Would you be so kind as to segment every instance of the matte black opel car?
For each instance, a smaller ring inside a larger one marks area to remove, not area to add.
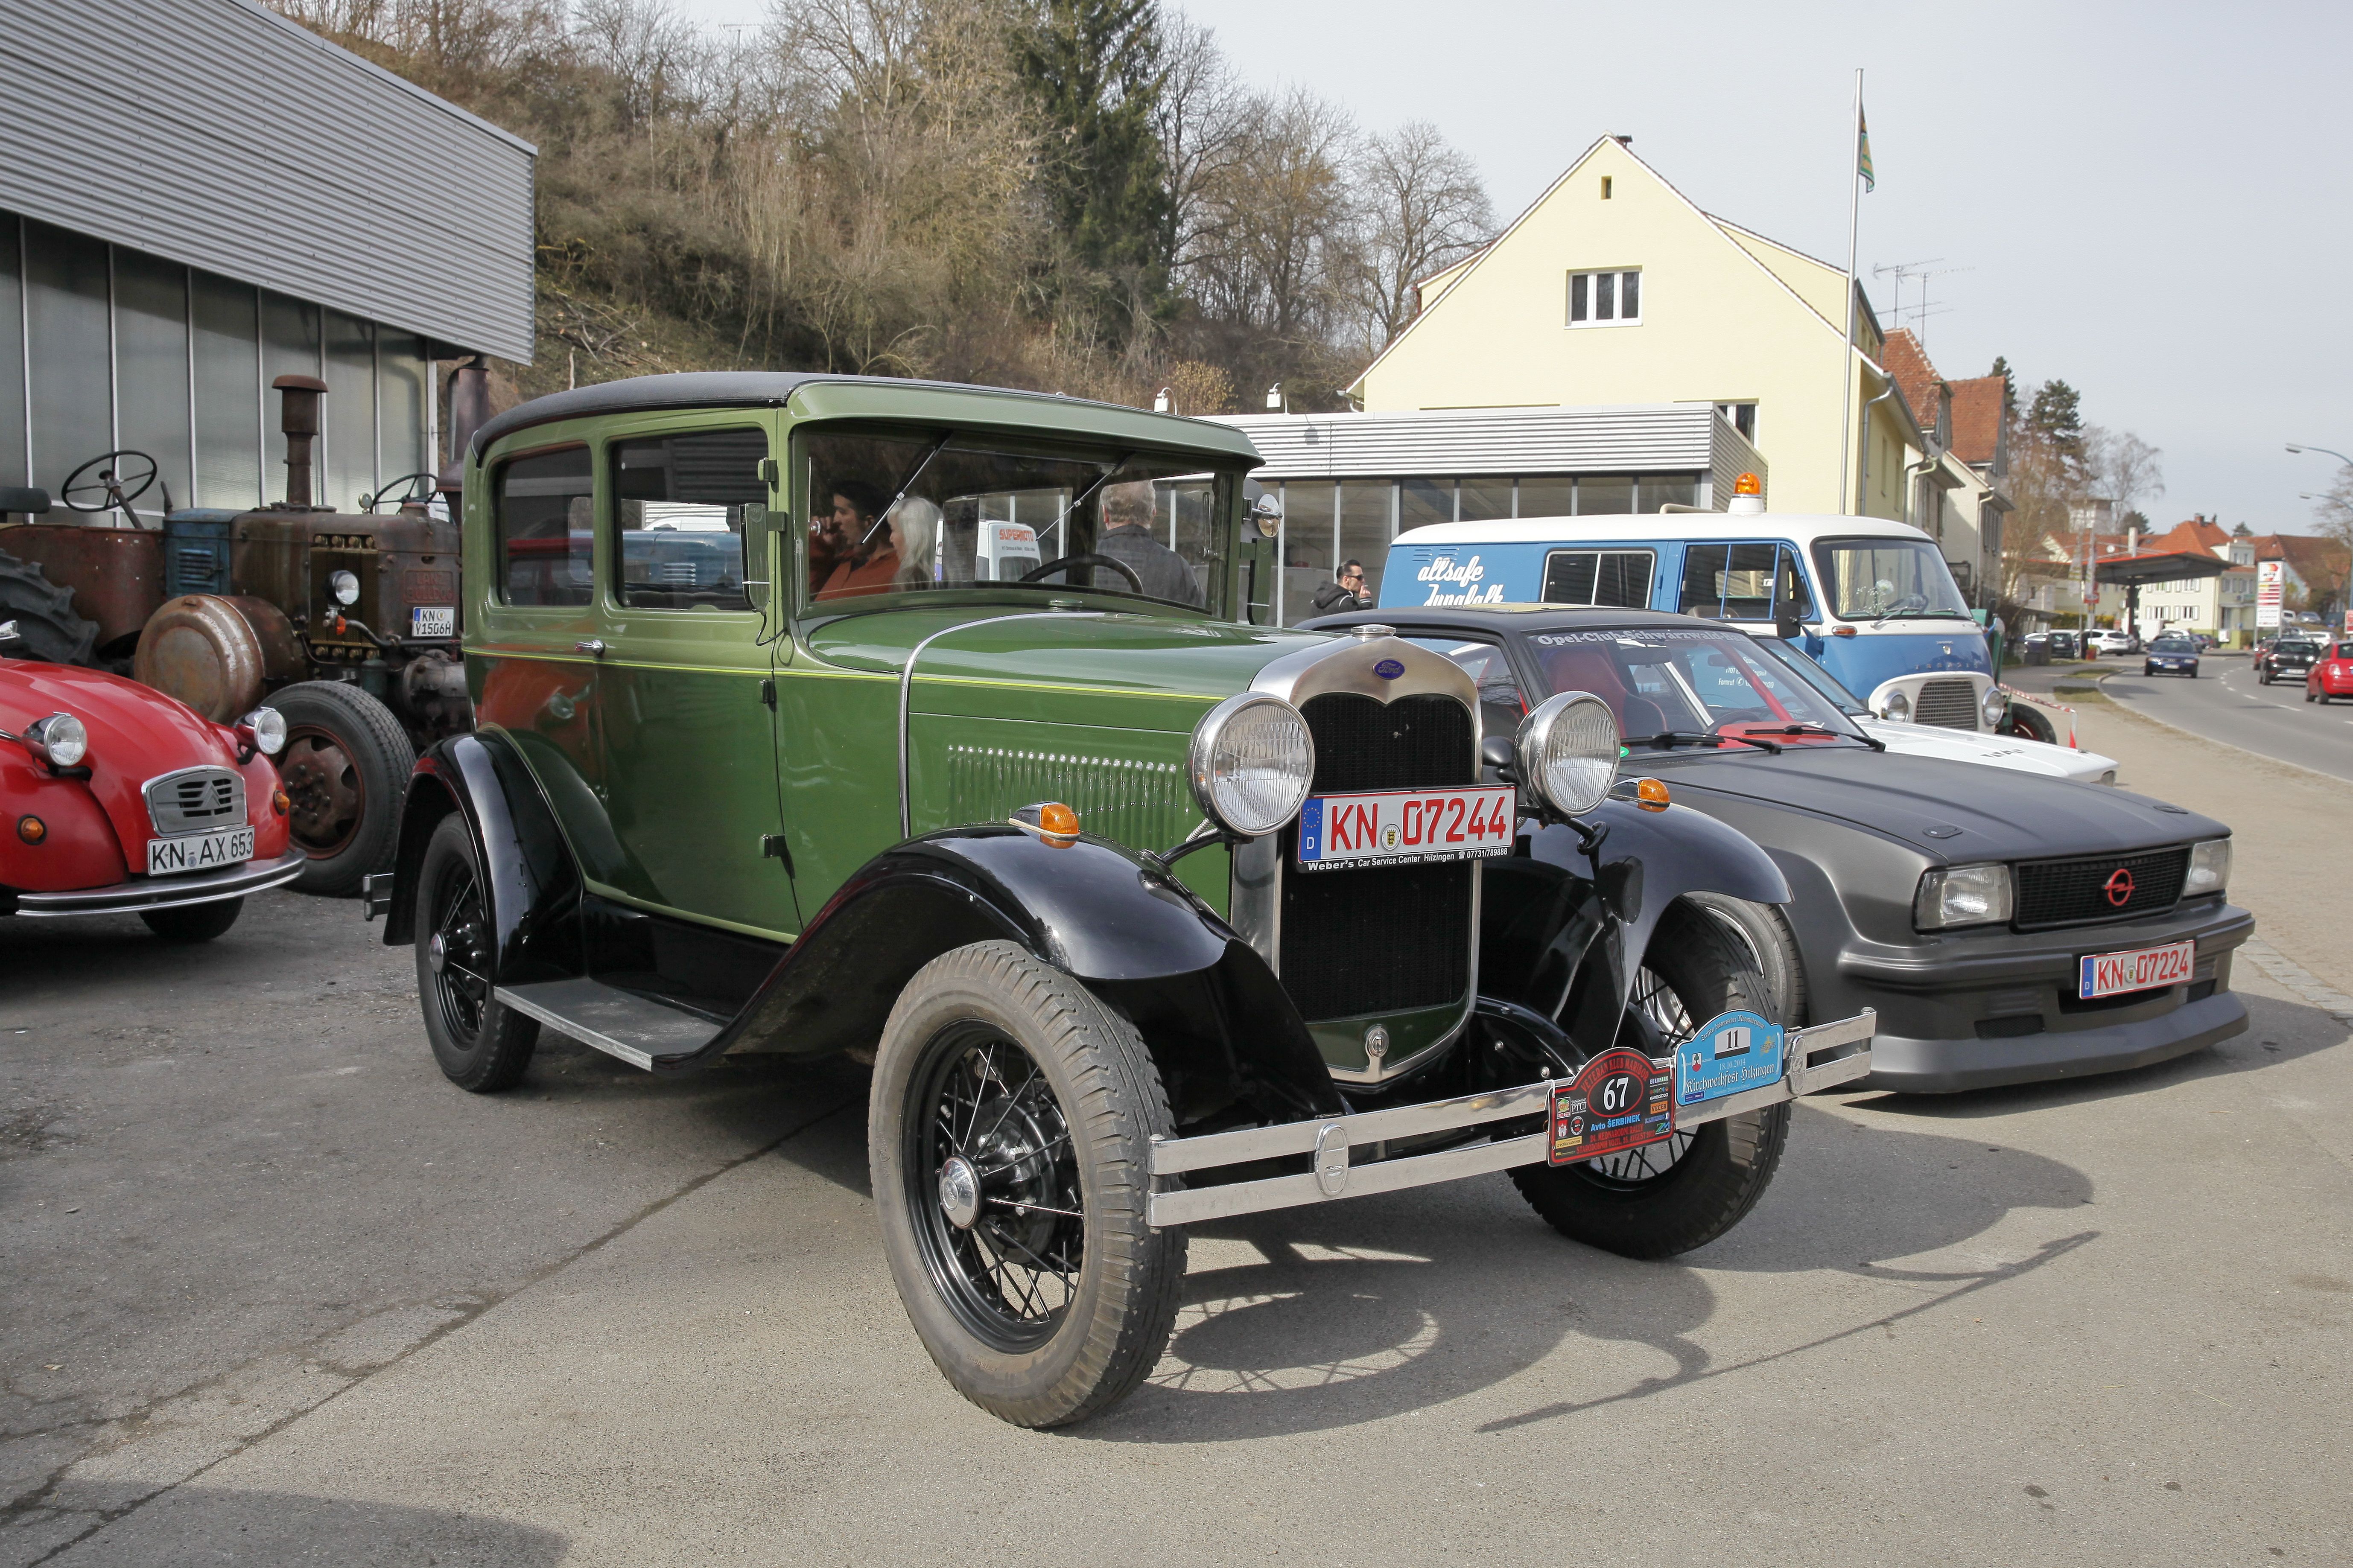
[[[1746,925],[1761,952],[1782,950],[1788,973],[1784,1016],[1835,1017],[1877,1008],[1871,1089],[1936,1092],[2120,1070],[2180,1056],[2242,1032],[2246,1012],[2229,986],[2232,952],[2253,932],[2253,916],[2226,900],[2231,831],[2221,823],[2121,789],[1887,752],[1739,632],[1706,620],[1647,612],[1545,605],[1365,611],[1306,623],[1328,629],[1377,621],[1464,666],[1480,686],[1485,732],[1508,735],[1525,708],[1567,690],[1598,694],[1618,717],[1627,750],[1624,772],[1651,773],[1671,798],[1739,829],[1779,864],[1794,897],[1786,906],[1714,904]]]

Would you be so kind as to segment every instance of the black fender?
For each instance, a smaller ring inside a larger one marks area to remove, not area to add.
[[[1139,1028],[1182,1123],[1197,1122],[1239,1104],[1256,1116],[1282,1120],[1342,1113],[1345,1108],[1304,1024],[1263,958],[1159,864],[1125,847],[1092,837],[1058,844],[1011,824],[983,824],[936,832],[902,843],[869,862],[832,896],[735,1017],[689,1064],[748,1044],[800,1056],[871,1045],[908,981],[934,956],[972,942],[1008,939],[1082,982]]]
[[[1666,910],[1686,894],[1709,892],[1761,903],[1786,904],[1792,899],[1787,880],[1770,856],[1745,835],[1694,809],[1674,805],[1655,809],[1612,798],[1583,819],[1600,837],[1593,844],[1568,825],[1524,823],[1513,857],[1486,861],[1482,913],[1480,992],[1556,1022],[1588,1056],[1615,1042],[1641,960]]]
[[[417,883],[426,845],[442,818],[455,812],[466,821],[483,874],[493,941],[495,981],[523,984],[585,973],[580,910],[582,883],[574,858],[538,783],[507,736],[494,730],[447,738],[428,748],[418,759],[403,804],[393,895],[384,942],[405,946],[416,941]]]

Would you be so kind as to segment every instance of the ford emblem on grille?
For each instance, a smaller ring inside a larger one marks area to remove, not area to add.
[[[1374,665],[1374,673],[1384,679],[1395,679],[1403,675],[1405,668],[1401,662],[1393,658],[1386,658]]]

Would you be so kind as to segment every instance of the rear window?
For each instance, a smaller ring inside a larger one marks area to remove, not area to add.
[[[592,466],[587,447],[576,447],[515,458],[500,467],[493,486],[501,576],[506,603],[514,606],[586,605],[592,599],[594,522]]]

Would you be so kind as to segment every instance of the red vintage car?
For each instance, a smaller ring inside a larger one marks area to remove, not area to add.
[[[2306,700],[2325,704],[2340,698],[2353,699],[2353,639],[2335,641],[2324,647],[2322,657],[2315,660],[2306,674]]]
[[[289,844],[288,803],[269,756],[285,742],[285,721],[273,710],[259,710],[234,727],[215,723],[150,687],[99,671],[10,657],[24,650],[12,622],[0,622],[0,917],[136,912],[159,937],[180,942],[209,941],[231,928],[246,895],[293,880],[306,858]]]

